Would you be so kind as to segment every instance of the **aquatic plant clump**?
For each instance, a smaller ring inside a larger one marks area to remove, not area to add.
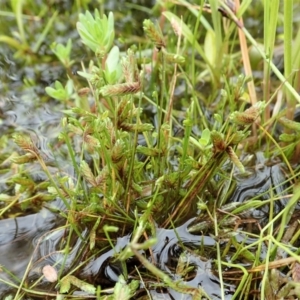
[[[18,213],[16,224],[26,223],[25,210],[30,211],[36,222],[34,228],[23,227],[22,232],[28,232],[29,246],[26,253],[26,268],[11,270],[9,264],[3,263],[4,276],[0,276],[0,290],[7,299],[36,299],[43,296],[52,299],[155,299],[161,297],[168,299],[252,299],[270,299],[297,295],[299,189],[296,180],[300,170],[292,162],[297,154],[298,121],[274,114],[270,116],[270,107],[276,110],[271,100],[257,101],[253,78],[249,73],[247,61],[243,52],[243,65],[237,62],[236,44],[243,43],[242,34],[249,34],[237,14],[238,9],[231,5],[191,6],[181,1],[174,6],[184,15],[181,19],[163,4],[160,22],[155,24],[150,18],[143,21],[144,38],[130,40],[130,44],[115,39],[116,14],[105,15],[99,11],[80,13],[76,27],[82,44],[86,45],[88,60],[81,62],[81,70],[74,74],[71,69],[77,63],[72,53],[76,41],[69,39],[66,45],[54,42],[51,49],[68,74],[68,79],[60,78],[45,89],[46,93],[61,109],[59,132],[51,145],[41,145],[39,138],[27,130],[19,130],[12,135],[17,151],[0,165],[6,175],[8,168],[17,172],[10,175],[5,193],[0,194],[2,218],[9,220],[12,209]],[[281,277],[290,278],[285,266],[292,263],[293,282],[285,288],[272,284]],[[269,63],[264,66],[281,73],[263,52],[261,59]],[[3,249],[14,251],[14,244],[17,240],[12,239],[10,243],[0,244]],[[289,98],[294,94],[294,88],[286,81],[285,86]],[[206,30],[197,33],[200,22]],[[222,49],[219,56],[212,49]],[[191,16],[196,16],[195,20],[187,22]],[[240,75],[243,66],[246,75]],[[17,228],[12,222],[7,225]]]

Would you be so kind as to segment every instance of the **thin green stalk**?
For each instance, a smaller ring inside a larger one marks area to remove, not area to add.
[[[279,5],[279,0],[271,1],[264,1],[264,50],[267,57],[271,60],[273,56],[275,41],[278,17]],[[265,61],[264,64],[264,81],[263,96],[266,101],[270,98],[270,67],[269,62]],[[268,120],[270,116],[269,106],[266,110],[265,119]]]
[[[52,185],[55,189],[57,193],[57,194],[61,199],[68,210],[72,210],[72,208],[67,200],[56,183],[42,158],[38,155],[35,153],[30,151],[30,152],[35,154],[43,170],[46,174]],[[71,228],[75,231],[79,238],[83,240],[83,238],[76,225],[70,222],[70,224]],[[72,203],[76,205],[76,204],[73,200]],[[71,212],[70,212],[71,214],[73,213]]]
[[[69,209],[71,208],[69,203],[68,202],[65,198],[65,196],[64,196],[59,188],[56,183],[49,171],[43,160],[40,156],[35,154],[44,172],[45,172],[51,183],[55,189],[59,197],[60,197],[67,209]]]
[[[296,91],[300,92],[300,32],[299,30],[294,40],[293,47],[293,56],[292,54],[293,60],[293,68],[297,70],[296,73],[294,80],[294,84],[293,85],[296,90]]]
[[[166,61],[165,55],[162,50],[161,53],[162,67],[161,78],[162,76],[161,83],[161,87],[159,101],[158,105],[161,107],[164,107],[164,101],[166,90]],[[168,144],[168,141],[162,141],[162,130],[163,118],[163,114],[161,110],[159,110],[158,113],[158,139],[157,144],[159,149],[162,149],[162,145],[166,143]],[[159,153],[158,158],[159,165],[158,170],[158,174],[155,175],[161,176],[167,168],[165,156],[161,156],[161,153]],[[166,110],[168,111],[167,107]]]
[[[18,50],[25,49],[27,49],[27,47],[22,44],[14,38],[10,37],[6,35],[0,35],[0,44],[1,42],[5,43],[11,47],[12,47]]]
[[[295,245],[293,244],[295,243],[299,240],[300,234],[300,229],[298,229],[296,233],[295,232],[292,238],[291,238],[290,243],[291,245]],[[299,249],[300,251],[300,248]]]
[[[245,13],[251,4],[252,4],[253,0],[244,0],[244,2],[243,0],[241,4],[240,2],[240,6],[239,9],[237,13],[237,16],[240,17]],[[220,1],[221,3],[221,0]]]
[[[14,282],[8,281],[7,281],[3,279],[0,278],[0,283],[2,283],[7,286],[10,287],[17,289],[19,288],[19,283],[18,285],[13,283]]]
[[[25,14],[21,14],[21,17],[26,20],[33,21],[41,21],[41,18],[37,16],[33,16]],[[1,11],[0,9],[0,16],[12,18],[15,18],[15,13],[7,11]],[[0,20],[3,21],[3,20],[4,19]]]
[[[216,244],[217,256],[217,262],[219,278],[220,288],[221,299],[224,300],[225,298],[224,283],[222,273],[223,275],[222,268],[222,258],[220,246],[219,242],[217,240]],[[219,236],[218,227],[218,218],[216,214],[216,207],[214,210],[213,223],[214,221],[215,236],[217,237]]]
[[[272,258],[273,257],[272,252],[273,248],[272,246],[272,242],[270,241],[267,248],[267,253],[265,263],[265,269],[262,280],[261,291],[261,295],[262,299],[264,298],[264,294],[266,290],[266,283],[269,277],[268,271],[269,267],[269,262],[271,257]],[[269,236],[273,236],[273,226],[274,224],[273,219],[274,203],[272,190],[270,187],[270,203],[269,208],[270,206],[269,213],[269,222],[271,225],[272,226],[268,226],[268,234]],[[262,243],[257,247],[261,249]],[[260,255],[261,252],[256,252]]]
[[[300,103],[300,96],[290,83],[287,80],[284,75],[280,72],[276,66],[271,60],[265,53],[265,52],[261,50],[256,41],[244,26],[242,29],[244,33],[250,42],[256,49],[257,51],[260,55],[270,66],[272,70],[277,77],[289,91],[294,97],[296,101]],[[226,11],[232,20],[238,25],[240,25],[239,21],[235,15],[230,9],[225,6],[222,7],[226,10]]]
[[[68,236],[67,241],[64,248],[63,253],[64,255],[60,270],[59,269],[58,278],[61,278],[65,270],[65,264],[67,260],[68,256],[70,252],[70,247],[72,235],[73,234],[72,225],[71,225]],[[79,238],[80,236],[82,240],[84,239],[79,235]],[[77,227],[75,226],[74,226],[75,228]]]
[[[193,36],[194,38],[192,44],[192,49],[191,62],[190,75],[192,86],[195,86],[196,82],[195,65],[195,49],[194,45],[196,41],[196,38],[198,35],[199,26],[202,15],[202,9],[199,9],[199,10],[196,15],[197,19],[196,18],[196,23],[194,29]],[[202,0],[201,1],[201,7],[203,7],[203,5],[204,1]]]
[[[293,87],[287,80],[284,75],[283,75],[272,61],[267,57],[265,53],[261,50],[256,41],[247,30],[243,26],[243,30],[246,36],[251,43],[256,49],[261,56],[270,66],[272,70],[277,77],[284,85],[290,93],[294,96],[296,100],[300,103],[300,96]]]
[[[209,159],[206,165],[203,166],[197,173],[190,184],[189,188],[185,195],[182,199],[178,204],[176,208],[170,216],[164,223],[162,227],[167,227],[171,219],[174,219],[175,215],[177,220],[181,217],[180,216],[186,211],[182,208],[186,205],[190,205],[190,203],[196,196],[196,195],[202,191],[211,178],[215,173],[216,168],[218,168],[221,164],[224,158],[226,153],[220,153],[219,155],[215,155]]]
[[[139,131],[135,130],[134,135],[132,147],[131,156],[130,154],[131,159],[129,167],[128,178],[126,185],[125,195],[127,195],[130,197],[126,197],[125,201],[127,201],[126,205],[126,209],[128,213],[131,202],[130,196],[129,189],[131,185],[133,180],[132,175],[133,177],[133,171],[135,162],[136,146],[138,142],[138,132]],[[139,94],[139,101],[138,106],[139,108],[142,107],[142,99],[143,95],[141,91]],[[138,114],[136,118],[137,122],[136,120],[137,123],[140,122],[140,111],[138,111]],[[133,99],[131,96],[131,101],[133,104]]]
[[[189,139],[192,132],[192,127],[193,123],[192,121],[192,117],[194,114],[194,101],[192,100],[191,104],[187,111],[187,115],[185,120],[184,121],[183,126],[184,124],[184,135],[182,143],[182,147],[181,166],[181,170],[183,170],[188,151],[188,148],[190,144]]]
[[[300,196],[300,186],[296,186],[298,185],[294,186],[294,192],[292,197],[288,202],[286,206],[283,211],[282,219],[280,228],[278,233],[276,237],[276,240],[279,241],[281,240],[285,229],[289,222],[295,209],[295,207],[297,204],[299,200]]]
[[[292,72],[292,38],[293,28],[292,24],[293,20],[293,0],[285,0],[284,3],[284,74],[287,81],[291,84],[293,79]],[[286,115],[288,119],[293,120],[296,102],[293,98],[291,93],[286,87],[285,91],[287,104],[287,115]]]
[[[238,268],[242,270],[243,274],[243,275],[242,279],[240,283],[235,291],[234,295],[231,298],[231,300],[237,299],[236,298],[242,290],[249,275],[246,269],[240,264],[235,264],[224,262],[220,262],[224,265],[230,268]]]
[[[14,207],[15,204],[19,202],[19,199],[21,195],[20,194],[16,194],[16,195],[11,198],[10,197],[9,204],[5,205],[5,207],[1,208],[0,213],[0,217],[2,217],[6,211],[8,211],[13,207]]]
[[[198,289],[187,285],[182,283],[179,281],[175,281],[162,271],[158,269],[155,265],[148,261],[138,250],[138,245],[131,243],[130,248],[132,249],[131,250],[138,259],[143,265],[146,268],[153,274],[162,280],[167,286],[180,293],[182,293],[189,294],[194,296],[196,295],[200,295],[205,297],[210,300],[211,298],[206,294],[204,290],[199,287]],[[197,298],[194,299],[198,299],[198,296]]]
[[[27,42],[25,37],[24,26],[22,18],[22,14],[23,0],[17,0],[15,1],[11,1],[12,6],[14,9],[16,19],[19,31],[20,37],[21,40],[23,44],[27,45]]]
[[[197,18],[200,17],[200,20],[201,24],[202,24],[206,31],[210,30],[214,30],[213,29],[211,25],[202,14],[201,12],[203,5],[206,2],[203,0],[201,0],[200,6],[197,7],[196,5],[192,4],[191,3],[184,0],[178,0],[178,3],[182,5],[182,6],[186,6],[191,13]],[[200,16],[199,15],[200,13]]]
[[[182,24],[182,33],[185,38],[192,44],[195,49],[200,55],[208,66],[208,67],[213,79],[211,80],[215,81],[218,77],[218,73],[215,69],[211,64],[207,58],[202,46],[196,41],[193,33],[187,25],[183,22],[182,22],[180,18],[174,14],[168,11],[167,11],[163,13],[169,21],[175,20],[178,24]]]
[[[191,101],[192,102],[196,105],[198,111],[194,110],[195,115],[197,113],[199,114],[195,117],[201,119],[202,126],[203,130],[205,128],[209,128],[207,119],[201,108],[199,100],[193,84],[192,83],[185,73],[181,66],[179,66],[182,75],[190,89],[192,94]],[[177,126],[179,125],[177,121]],[[176,122],[176,119],[175,120]]]
[[[17,288],[17,290],[14,296],[14,298],[13,300],[23,299],[22,295],[19,299],[19,296],[21,292],[24,288],[25,282],[27,277],[29,273],[34,259],[35,255],[39,248],[40,243],[45,235],[45,234],[39,238],[36,246],[31,256],[29,261],[28,262],[22,278]],[[50,233],[45,233],[48,234]]]
[[[223,53],[223,44],[222,37],[221,20],[221,16],[218,10],[218,5],[217,1],[213,0],[209,0],[210,5],[212,10],[212,17],[213,25],[215,36],[215,45],[218,52],[215,63],[215,68],[219,69],[218,70],[217,74],[220,79],[220,69],[222,65]]]
[[[294,171],[290,164],[290,163],[284,153],[282,149],[280,146],[271,134],[262,126],[260,126],[260,130],[262,130],[265,134],[273,143],[276,147],[280,153],[282,157],[282,158],[286,165],[290,173],[290,176],[294,177],[295,175]]]
[[[11,281],[7,281],[4,279],[0,278],[0,284],[1,282],[8,286],[10,286],[10,285],[14,287],[14,288],[18,288],[20,281],[21,281],[13,272],[9,270],[3,265],[1,265],[1,270],[2,274],[4,273],[8,275],[9,275],[10,279],[13,279],[18,285],[16,285],[10,280]],[[5,278],[4,275],[3,278]]]
[[[36,43],[33,48],[33,52],[35,53],[37,52],[44,41],[48,33],[52,27],[53,24],[55,20],[58,15],[58,11],[55,11],[52,17],[51,17],[43,31],[39,37]]]
[[[290,248],[285,244],[278,242],[277,239],[276,239],[272,236],[267,236],[267,238],[273,242],[276,246],[276,247],[280,248],[285,252],[290,255],[293,259],[291,260],[298,261],[296,262],[300,263],[300,257],[298,253],[296,251],[296,253],[290,250]]]
[[[65,131],[64,130],[61,134],[63,139],[66,144],[68,151],[68,155],[69,153],[72,163],[72,164],[77,174],[80,174],[80,170],[77,162],[76,161],[75,154],[71,144],[70,138],[67,132]],[[64,127],[65,125],[65,128],[67,123],[66,119],[62,121]]]

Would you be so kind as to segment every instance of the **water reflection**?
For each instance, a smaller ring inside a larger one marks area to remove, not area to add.
[[[191,287],[196,288],[203,287],[206,292],[215,299],[221,299],[219,279],[212,272],[212,260],[196,254],[196,251],[187,251],[186,254],[188,256],[189,264],[194,266],[193,276],[187,279],[183,278],[177,273],[176,268],[180,255],[185,251],[183,247],[189,249],[197,249],[201,245],[204,247],[215,246],[215,240],[209,236],[193,235],[188,232],[188,227],[194,220],[193,218],[181,226],[175,229],[169,229],[157,228],[157,244],[152,247],[151,256],[149,252],[142,251],[150,261],[175,281],[179,280]],[[82,276],[84,278],[94,278],[97,284],[114,286],[122,272],[122,267],[120,263],[114,260],[116,254],[125,248],[130,241],[131,236],[128,235],[117,239],[115,249],[108,251],[104,254],[90,262],[84,269]],[[172,289],[162,290],[154,288],[155,284],[155,280],[152,282],[144,282],[141,287],[145,284],[151,295],[159,299],[192,299],[190,295],[179,293]],[[134,258],[126,260],[127,270],[131,275],[130,277],[134,276],[137,267],[141,273],[146,271],[145,267],[141,266],[138,260]],[[228,286],[225,288],[227,295],[224,299],[230,299],[234,287]]]
[[[287,196],[287,190],[289,186],[283,170],[283,164],[278,162],[272,162],[265,158],[262,152],[258,152],[253,155],[252,166],[245,167],[248,174],[246,177],[241,174],[235,174],[235,180],[237,181],[237,185],[229,202],[243,202],[251,199],[266,200],[272,198],[279,198],[279,201],[274,201],[274,215],[278,214],[286,205],[286,204],[289,199]],[[262,225],[269,220],[269,204],[266,205],[252,211],[251,217],[257,219]]]
[[[19,217],[0,220],[0,265],[16,276],[21,279],[24,274],[29,262],[30,261],[35,250],[35,245],[33,241],[37,239],[46,232],[57,226],[58,220],[57,216],[44,207],[39,213]],[[0,296],[5,290],[10,289],[8,285],[3,283],[2,280],[9,281],[13,280],[3,271],[0,274]]]

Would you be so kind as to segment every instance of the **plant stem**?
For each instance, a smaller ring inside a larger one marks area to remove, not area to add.
[[[228,7],[224,6],[223,7],[226,11],[230,17],[243,31],[246,36],[250,42],[256,49],[261,56],[270,66],[272,70],[277,77],[284,85],[287,89],[294,97],[296,101],[300,103],[300,96],[290,83],[289,83],[285,77],[279,70],[271,60],[265,53],[265,52],[261,50],[256,41],[244,26],[241,25],[238,19],[234,13],[228,8]]]
[[[284,72],[286,80],[291,84],[293,79],[292,72],[292,35],[293,27],[292,29],[293,15],[293,0],[285,0],[284,3]],[[285,91],[287,104],[287,112],[286,117],[293,121],[296,102],[293,98],[291,93],[286,87]]]

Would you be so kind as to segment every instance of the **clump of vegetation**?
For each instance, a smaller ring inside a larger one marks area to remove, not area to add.
[[[160,11],[160,24],[146,18],[143,22],[144,37],[140,44],[116,42],[115,14],[89,10],[78,14],[77,31],[90,59],[81,63],[81,70],[74,74],[71,70],[77,59],[72,55],[75,41],[70,39],[64,43],[56,41],[49,47],[66,72],[67,77],[59,78],[45,89],[46,93],[62,110],[59,133],[48,146],[39,145],[34,134],[24,131],[8,132],[2,139],[1,149],[7,149],[12,136],[17,147],[15,152],[1,156],[1,169],[7,183],[0,193],[1,207],[0,214],[3,222],[18,214],[32,213],[39,214],[45,208],[55,215],[56,223],[36,238],[30,258],[20,278],[6,265],[2,268],[5,275],[0,281],[9,288],[5,299],[65,299],[155,299],[159,293],[171,298],[188,296],[194,299],[268,299],[295,297],[299,294],[298,221],[298,203],[300,190],[297,184],[299,124],[294,116],[299,100],[298,72],[292,72],[291,64],[300,65],[299,52],[285,48],[284,74],[272,61],[276,45],[275,39],[279,21],[279,1],[264,4],[265,31],[262,48],[243,24],[242,14],[255,14],[254,6],[259,7],[259,3],[245,2],[240,8],[228,1],[220,4],[213,1],[196,6],[181,0],[176,4],[158,4],[153,10]],[[3,34],[0,41],[18,49],[16,58],[35,63],[42,40],[30,48],[22,23],[22,0],[13,5],[20,35],[18,40]],[[300,35],[292,36],[292,9],[291,2],[284,5],[284,40],[289,45],[294,40],[295,47],[299,49]],[[263,80],[263,88],[257,93],[259,85],[251,70],[251,63]],[[267,178],[257,183],[255,178],[263,167]],[[42,34],[43,39],[58,15],[54,14]],[[246,37],[254,49],[249,56]],[[243,186],[252,193],[242,196]],[[287,273],[287,264],[291,264],[292,276]],[[204,275],[208,284],[199,285]]]

